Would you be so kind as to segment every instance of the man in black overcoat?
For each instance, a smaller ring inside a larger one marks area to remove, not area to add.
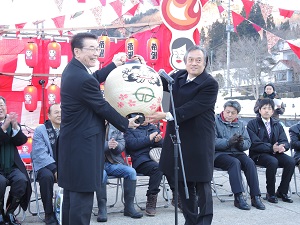
[[[89,225],[92,210],[94,191],[100,188],[102,178],[104,159],[105,121],[106,120],[118,129],[123,132],[129,127],[133,128],[139,126],[133,121],[139,117],[128,119],[124,118],[113,108],[104,99],[100,89],[100,83],[104,81],[110,72],[117,66],[122,65],[126,59],[121,57],[115,58],[109,65],[102,69],[92,73],[89,68],[96,66],[100,50],[97,40],[97,36],[90,33],[78,33],[72,37],[71,45],[73,57],[64,70],[62,74],[61,89],[61,115],[62,119],[58,144],[58,185],[64,189],[63,195],[62,222],[63,225]]]
[[[180,70],[171,75],[174,80],[173,91],[175,111],[171,109],[168,113],[158,112],[148,118],[150,122],[162,119],[168,119],[167,129],[160,160],[160,169],[168,176],[174,176],[174,145],[169,135],[175,135],[175,129],[173,120],[175,115],[179,126],[179,130],[184,167],[189,194],[189,199],[186,199],[181,165],[178,161],[179,169],[178,173],[179,177],[178,189],[182,204],[183,213],[186,221],[184,225],[204,225],[211,224],[213,216],[213,205],[211,189],[211,182],[213,174],[213,167],[215,144],[215,116],[214,107],[216,102],[218,90],[218,84],[214,78],[205,71],[207,64],[207,53],[202,47],[194,45],[186,53],[184,59],[186,66],[186,70]],[[163,78],[164,91],[168,91],[168,83]],[[199,214],[198,207],[200,208]]]

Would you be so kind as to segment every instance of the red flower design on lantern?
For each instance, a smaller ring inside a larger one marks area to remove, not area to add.
[[[118,102],[118,107],[120,108],[124,107],[124,103],[122,102]]]
[[[155,110],[157,108],[156,104],[152,104],[150,107],[151,110]]]
[[[131,107],[136,105],[136,101],[131,100],[129,100],[128,104],[130,105],[128,106],[132,106]]]
[[[124,94],[120,94],[119,99],[124,100],[129,97],[128,96],[127,94],[122,95]]]

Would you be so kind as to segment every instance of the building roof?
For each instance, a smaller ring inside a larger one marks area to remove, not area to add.
[[[300,72],[300,66],[297,62],[290,60],[279,60],[275,66],[270,70],[273,72],[287,70],[293,70],[295,74]]]

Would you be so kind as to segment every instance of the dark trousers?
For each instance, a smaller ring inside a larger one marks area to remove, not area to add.
[[[267,193],[271,195],[275,195],[275,188],[276,178],[277,168],[283,168],[283,171],[280,184],[278,188],[278,191],[287,195],[289,187],[289,184],[293,175],[295,167],[295,160],[291,157],[283,153],[281,154],[275,153],[277,154],[270,154],[264,153],[262,154],[261,154],[254,160],[257,165],[262,166],[266,168],[266,185]]]
[[[250,196],[256,196],[260,195],[259,182],[257,173],[257,169],[254,161],[245,154],[223,154],[218,156],[217,156],[214,162],[214,166],[223,170],[228,171],[229,176],[229,180],[231,187],[232,191],[234,194],[238,193],[245,192],[243,185],[243,181],[242,177],[241,170],[243,170],[248,184],[250,188]]]
[[[93,204],[94,192],[75,192],[69,191],[64,189],[63,194],[62,216],[62,224],[65,225],[88,225],[90,224],[91,214],[93,206]]]
[[[185,225],[209,225],[212,223],[213,213],[213,204],[211,186],[211,182],[187,182],[187,186],[189,194],[189,199],[186,199],[184,187],[184,183],[181,181],[179,181],[178,186],[179,195],[181,199],[182,204],[183,214],[185,218]]]
[[[52,213],[53,211],[53,188],[55,180],[55,179],[54,175],[52,171],[45,167],[40,169],[39,168],[37,175],[37,179],[39,183],[41,196],[45,213],[48,214]]]
[[[10,195],[19,199],[25,194],[27,186],[27,183],[28,181],[26,177],[18,168],[14,168],[8,175],[3,175],[3,174],[0,170],[0,203],[4,201],[4,197],[7,185],[8,186],[10,186]]]
[[[159,189],[163,174],[162,171],[159,170],[158,165],[156,162],[151,160],[152,161],[148,161],[141,164],[136,168],[136,172],[139,173],[140,173],[146,176],[149,176],[149,184],[146,196],[153,195],[157,195],[155,194],[159,193],[160,189]]]

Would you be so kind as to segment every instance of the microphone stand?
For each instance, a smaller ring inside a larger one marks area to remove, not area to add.
[[[178,168],[178,153],[179,153],[181,164],[183,179],[186,198],[187,199],[189,199],[189,195],[187,186],[183,159],[182,157],[181,144],[179,132],[179,125],[178,127],[175,111],[174,100],[172,92],[173,88],[172,87],[172,82],[168,82],[168,88],[170,95],[171,104],[174,115],[173,115],[175,127],[175,135],[170,135],[171,138],[174,145],[174,167],[175,185],[174,189],[175,195],[175,225],[178,225]]]

